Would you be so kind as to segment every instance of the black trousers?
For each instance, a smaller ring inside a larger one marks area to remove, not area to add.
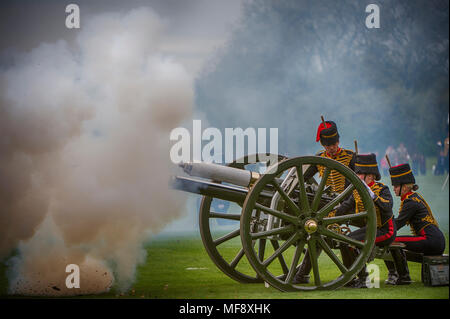
[[[387,222],[381,227],[377,228],[375,244],[378,246],[386,246],[391,244],[395,240],[396,236],[396,227],[395,223],[392,219]],[[350,233],[349,236],[353,239],[361,241],[365,239],[366,231],[366,226],[358,229]]]
[[[445,238],[443,234],[437,226],[431,224],[423,228],[420,232],[418,236],[399,236],[395,238],[395,242],[400,242],[406,245],[406,249],[415,252],[422,253],[425,255],[440,255],[444,252],[445,246]]]

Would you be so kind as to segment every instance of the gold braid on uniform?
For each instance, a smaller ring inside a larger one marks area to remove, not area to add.
[[[334,192],[341,193],[345,190],[345,177],[336,170],[331,170],[326,183],[327,186],[331,186],[331,188]],[[339,153],[334,157],[328,156],[326,151],[322,151],[319,156],[332,159],[337,161],[342,164],[348,167],[350,163],[353,156],[353,151],[344,149],[341,149]],[[318,164],[317,168],[319,172],[320,177],[322,177],[325,169],[325,167]]]
[[[416,202],[424,204],[428,212],[428,214],[423,218],[421,220],[429,223],[424,226],[419,231],[431,224],[435,225],[435,226],[439,227],[437,222],[432,213],[431,209],[427,203],[420,194],[416,192],[417,193],[412,193],[415,194],[420,198],[415,197],[411,197],[410,199],[416,201]],[[414,236],[418,236],[418,235],[412,226],[409,221],[405,223],[410,226],[411,231]],[[404,201],[402,201],[400,205],[399,213],[399,215],[402,210]],[[407,196],[406,197],[405,199],[409,198],[412,194],[411,195]]]
[[[353,194],[355,201],[355,213],[360,213],[358,212],[366,211],[364,204],[359,194],[356,189],[354,191],[353,189]],[[379,196],[381,191],[384,186],[384,184],[380,182],[375,182],[373,186],[372,184],[371,190],[377,195],[380,200],[387,202],[388,201]],[[382,226],[381,221],[381,215],[380,208],[376,205],[375,204],[377,222],[377,226],[378,228]]]
[[[345,177],[336,170],[331,170],[326,182],[326,186],[330,186],[333,192],[342,193],[345,188]],[[348,167],[353,157],[353,151],[344,149],[340,149],[339,153],[334,157],[328,156],[327,151],[322,151],[319,156],[332,159],[337,161],[342,164]],[[326,227],[330,230],[342,234],[347,234],[351,231],[348,227],[337,224],[331,224]],[[325,170],[325,166],[317,165],[320,177],[322,177]],[[327,217],[335,217],[336,211],[335,209],[329,213]]]
[[[439,227],[437,222],[432,213],[431,209],[427,203],[419,193],[416,193],[417,195],[420,199],[427,209],[428,212],[427,216],[422,219],[422,221],[426,221],[438,227]],[[413,198],[416,200],[417,200],[417,198]]]

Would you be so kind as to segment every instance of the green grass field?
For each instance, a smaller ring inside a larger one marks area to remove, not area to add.
[[[449,287],[425,287],[421,281],[420,264],[410,262],[409,266],[412,279],[414,283],[408,286],[391,286],[383,284],[387,274],[387,270],[382,260],[375,259],[374,263],[380,267],[380,288],[364,289],[341,288],[333,291],[321,291],[286,293],[281,292],[271,287],[267,288],[262,284],[242,284],[231,279],[220,271],[211,260],[204,249],[200,236],[197,231],[187,233],[165,233],[150,238],[145,246],[147,253],[147,258],[145,263],[138,266],[136,278],[133,284],[127,293],[119,293],[115,287],[106,294],[91,296],[82,296],[76,298],[139,298],[162,299],[279,299],[449,299]],[[429,176],[417,178],[421,187],[420,191],[428,201],[446,236],[447,242],[446,253],[448,253],[448,186],[444,191],[440,191],[442,177]],[[335,278],[336,269],[330,260],[321,256],[319,261],[324,280]],[[236,238],[227,242],[222,249],[223,255],[230,261],[241,247],[240,239]],[[7,297],[7,287],[6,268],[4,264],[0,264],[0,297]],[[240,271],[247,273],[254,273],[245,258],[238,266]],[[397,198],[393,212],[397,214],[399,202]],[[409,227],[405,227],[401,233],[409,233]]]
[[[380,289],[361,289],[343,288],[333,291],[322,291],[287,293],[281,292],[271,287],[267,288],[262,284],[241,284],[229,278],[218,269],[209,258],[204,250],[199,237],[193,236],[181,236],[177,237],[157,239],[148,246],[148,263],[139,268],[136,284],[132,287],[135,291],[135,297],[156,298],[231,298],[236,299],[259,298],[272,299],[279,298],[294,299],[298,298],[313,299],[383,299],[406,298],[434,299],[449,298],[449,287],[424,287],[420,280],[420,265],[416,263],[409,263],[412,278],[415,282],[409,286],[401,286],[395,287],[383,284],[388,272],[382,260],[375,260],[376,264],[380,266],[381,274]],[[230,257],[240,247],[239,242],[229,245]],[[252,272],[249,264],[243,263],[241,270]],[[329,262],[330,273],[334,272],[334,266]]]
[[[140,298],[163,299],[184,298],[193,299],[291,299],[407,299],[413,298],[424,299],[449,299],[449,287],[425,287],[422,283],[420,277],[420,264],[409,262],[411,277],[415,282],[408,286],[399,286],[395,287],[383,284],[388,272],[382,260],[373,261],[380,267],[380,289],[362,289],[342,288],[332,291],[321,291],[286,293],[281,292],[271,287],[267,288],[262,284],[242,284],[231,279],[220,271],[209,258],[203,247],[200,237],[194,233],[175,236],[160,236],[154,239],[146,246],[147,254],[147,260],[145,264],[139,266],[135,282],[127,293],[120,294],[114,288],[106,294],[91,296],[81,296],[81,298]],[[240,247],[239,240],[228,244],[226,249],[231,257]],[[0,282],[2,296],[6,296],[6,289],[7,281],[2,268],[3,275]],[[242,262],[240,270],[252,273],[251,267],[246,262]],[[329,262],[330,275],[334,272],[333,265]],[[321,267],[325,267],[322,262]]]

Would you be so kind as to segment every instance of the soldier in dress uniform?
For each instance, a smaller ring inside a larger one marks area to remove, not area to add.
[[[320,142],[324,149],[315,155],[328,158],[335,160],[348,167],[354,170],[354,164],[355,154],[352,150],[344,149],[339,147],[339,134],[337,128],[336,123],[332,121],[322,121],[317,130],[316,142]],[[349,183],[342,174],[332,169],[325,185],[330,186],[332,191],[339,193],[343,192]],[[310,277],[311,265],[309,253],[307,252],[304,259],[299,268],[293,280],[293,284],[304,283],[308,283]],[[325,169],[322,165],[315,165],[309,167],[304,174],[305,181],[312,177],[318,172],[321,178]]]
[[[327,121],[320,124],[317,131],[316,142],[320,142],[324,149],[315,155],[318,156],[332,159],[337,161],[353,170],[354,170],[355,154],[352,150],[344,149],[339,147],[339,138],[340,138],[336,124],[332,121]],[[332,170],[327,180],[326,185],[331,187],[334,192],[339,193],[345,190],[347,183],[345,177],[336,171]],[[318,165],[316,166],[312,166],[307,169],[304,175],[305,180],[313,176],[318,172],[321,178],[325,169],[322,165]]]
[[[436,221],[429,206],[423,197],[415,191],[419,188],[415,183],[415,178],[408,163],[391,167],[389,170],[391,177],[391,181],[394,188],[395,195],[401,197],[401,202],[398,216],[395,220],[396,228],[400,229],[407,224],[409,225],[413,234],[412,236],[400,236],[396,237],[395,242],[400,242],[406,245],[405,249],[427,255],[441,255],[445,248],[445,238]],[[389,270],[389,276],[386,283],[396,285],[403,285],[411,283],[408,267],[405,254],[402,249],[396,249],[399,253],[398,261],[394,258],[395,264],[388,261],[385,262]]]
[[[376,154],[372,154],[356,155],[355,172],[366,187],[375,205],[377,226],[375,244],[378,246],[388,246],[393,242],[396,236],[396,226],[394,222],[392,209],[393,205],[393,200],[388,187],[379,181],[381,177],[376,160]],[[352,195],[342,203],[335,211],[335,216],[358,213],[366,210],[362,200],[358,193],[355,189]],[[357,249],[351,248],[346,244],[346,249],[341,249],[344,266],[349,267],[356,260],[358,253]],[[358,278],[353,279],[347,286],[358,288],[366,288],[366,284],[367,272],[365,268],[358,274]],[[364,226],[348,234],[350,238],[361,241],[365,239],[366,231],[366,226]]]

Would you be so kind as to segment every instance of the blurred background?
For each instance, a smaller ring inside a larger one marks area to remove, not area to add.
[[[314,140],[321,115],[337,123],[342,147],[354,149],[353,141],[357,140],[360,153],[376,153],[384,182],[390,185],[387,162],[384,157],[388,154],[392,165],[409,162],[424,194],[448,231],[449,112],[448,51],[449,1],[310,1],[306,0],[290,1],[243,1],[240,21],[236,26],[226,44],[214,53],[196,80],[196,110],[204,113],[211,126],[223,129],[227,127],[276,127],[279,131],[279,153],[290,156],[315,154],[322,147]],[[380,7],[380,29],[369,29],[365,26],[366,6],[374,2]]]
[[[164,23],[164,31],[158,39],[158,52],[182,65],[193,79],[195,97],[192,118],[185,118],[185,127],[192,125],[192,119],[202,119],[205,126],[217,127],[223,131],[226,127],[278,128],[278,153],[290,156],[314,154],[322,148],[314,139],[321,115],[336,122],[341,136],[341,147],[353,149],[353,140],[358,140],[359,152],[376,152],[383,175],[387,177],[387,164],[383,155],[388,154],[393,165],[405,162],[410,162],[416,176],[428,176],[427,181],[436,185],[435,197],[441,193],[440,187],[447,193],[438,201],[446,203],[441,209],[448,220],[448,151],[449,112],[448,51],[448,29],[449,3],[444,0],[381,0],[376,2],[380,10],[380,29],[368,29],[365,24],[367,15],[366,7],[375,1],[327,0],[244,0],[222,1],[191,0],[187,1],[167,0],[134,0],[125,2],[115,0],[79,1],[82,25],[96,15],[107,12],[126,12],[132,9],[146,7],[155,12]],[[5,69],[15,64],[19,56],[43,43],[51,43],[62,39],[72,46],[80,30],[64,28],[66,2],[51,0],[39,2],[20,0],[3,2],[0,12],[0,68]]]

